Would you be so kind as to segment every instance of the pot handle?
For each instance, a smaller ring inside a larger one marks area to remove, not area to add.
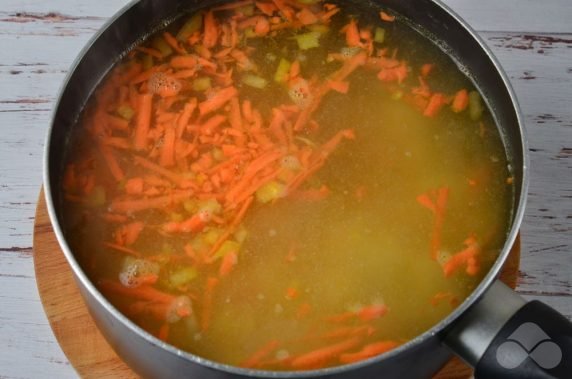
[[[497,280],[485,294],[482,299],[466,312],[447,332],[444,343],[463,359],[475,368],[475,379],[570,379],[572,374],[572,323],[552,308],[538,301],[527,302],[504,284]]]

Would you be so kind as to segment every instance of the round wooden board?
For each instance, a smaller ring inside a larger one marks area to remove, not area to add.
[[[100,333],[88,312],[75,282],[70,268],[57,241],[48,216],[43,190],[41,190],[36,212],[33,243],[35,271],[40,297],[52,329],[63,351],[80,376],[84,378],[138,378],[115,353]],[[520,257],[520,240],[517,239],[501,275],[503,281],[514,289],[517,280]],[[472,370],[457,358],[453,358],[433,379],[463,379],[471,377]]]

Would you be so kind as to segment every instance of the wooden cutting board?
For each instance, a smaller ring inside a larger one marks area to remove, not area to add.
[[[40,297],[52,329],[63,351],[80,376],[84,378],[102,378],[109,377],[127,379],[137,377],[115,353],[100,333],[89,314],[73,278],[71,270],[58,244],[48,216],[44,195],[42,189],[38,202],[35,220],[33,245],[35,271]],[[506,263],[501,276],[502,280],[514,289],[516,284],[520,257],[520,240],[517,240]],[[458,359],[454,358],[432,379],[465,379],[471,377],[472,370]]]

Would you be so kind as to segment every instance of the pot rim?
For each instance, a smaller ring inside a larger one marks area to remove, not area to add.
[[[517,237],[524,215],[529,183],[529,164],[528,143],[522,115],[514,90],[505,72],[499,62],[485,42],[467,22],[440,0],[429,0],[463,27],[478,44],[496,69],[508,93],[516,118],[520,132],[520,141],[514,141],[514,145],[522,150],[522,179],[520,183],[520,194],[510,230],[506,237],[503,248],[490,270],[468,297],[453,312],[429,329],[395,349],[372,358],[351,364],[315,370],[295,371],[275,371],[246,369],[216,362],[182,350],[160,340],[138,326],[115,308],[98,290],[84,272],[68,245],[59,222],[54,204],[50,182],[51,173],[49,167],[52,133],[56,121],[55,117],[66,88],[76,68],[91,49],[93,44],[107,28],[120,18],[130,9],[138,4],[141,0],[132,0],[111,17],[87,43],[72,64],[61,87],[50,118],[50,123],[45,140],[43,159],[43,185],[49,217],[58,242],[73,272],[75,277],[97,301],[110,314],[147,343],[160,347],[170,353],[202,366],[231,374],[257,378],[305,378],[344,373],[396,357],[406,350],[413,349],[428,340],[444,332],[446,328],[477,302],[496,279]]]

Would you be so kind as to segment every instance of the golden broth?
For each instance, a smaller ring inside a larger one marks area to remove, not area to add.
[[[505,150],[488,109],[472,121],[469,108],[455,114],[448,104],[434,117],[425,117],[406,97],[416,85],[421,65],[433,62],[435,69],[425,78],[432,90],[453,94],[458,90],[475,88],[443,52],[400,21],[384,22],[369,15],[357,18],[360,28],[369,25],[385,28],[385,41],[374,43],[375,51],[398,48],[397,57],[408,62],[409,76],[401,83],[385,83],[376,78],[377,72],[361,68],[350,74],[348,93],[327,92],[312,117],[320,127],[297,131],[289,150],[300,152],[305,145],[317,152],[335,133],[352,127],[356,139],[344,139],[327,158],[326,163],[294,191],[280,194],[265,204],[255,199],[240,225],[233,229],[229,239],[240,245],[229,273],[221,274],[221,259],[207,263],[191,260],[185,246],[207,252],[231,223],[225,215],[224,193],[217,197],[224,206],[221,225],[211,222],[198,232],[182,233],[165,231],[167,222],[180,223],[197,213],[197,197],[156,209],[125,213],[114,211],[114,200],[135,198],[125,194],[126,181],[149,174],[131,159],[138,154],[158,163],[154,148],[161,150],[161,143],[142,152],[132,147],[114,149],[126,179],[114,180],[93,136],[98,100],[92,100],[79,131],[72,137],[67,161],[82,169],[96,185],[85,193],[64,182],[67,201],[64,220],[66,236],[86,272],[112,303],[149,332],[181,348],[214,361],[263,369],[292,370],[333,366],[369,357],[362,349],[373,344],[379,353],[415,337],[440,321],[471,293],[495,260],[503,244],[508,227],[513,193]],[[337,71],[342,63],[327,59],[328,53],[343,51],[347,41],[338,31],[355,11],[341,11],[321,36],[319,47],[300,51],[294,36],[310,28],[288,29],[273,36],[247,38],[240,46],[254,48],[249,58],[258,68],[254,75],[267,81],[263,89],[245,84],[243,71],[232,73],[241,101],[249,99],[268,125],[273,108],[292,103],[286,87],[272,80],[280,58],[300,61],[303,77],[323,80]],[[151,273],[151,283],[141,285],[175,296],[189,296],[191,311],[170,319],[157,317],[158,301],[129,296],[101,283],[119,285],[128,265],[134,276]],[[436,216],[418,197],[438,189],[448,190],[436,258],[431,256]],[[140,221],[143,226],[133,241],[117,243],[120,227]],[[464,261],[445,276],[445,268],[455,254],[475,247],[474,261]],[[180,164],[167,170],[202,185],[205,178]],[[119,64],[118,72],[150,59],[138,51]],[[205,154],[214,155],[215,165],[233,157],[204,149],[188,162],[196,162]],[[138,115],[125,118],[130,130],[111,133],[130,140]],[[206,101],[205,95],[192,86],[178,94]],[[125,116],[113,100],[105,108],[116,117]],[[133,251],[153,269],[133,266]],[[162,133],[155,113],[150,129]],[[184,99],[170,108],[179,117]],[[219,23],[236,10],[217,13]],[[191,141],[195,137],[189,127],[182,138]],[[315,361],[307,356],[317,350],[323,355]],[[126,85],[127,90],[146,91],[138,85]],[[157,198],[162,193],[140,195],[147,199]],[[113,88],[114,74],[103,84]],[[274,179],[288,189],[288,179]],[[169,60],[153,58],[153,65]],[[170,28],[176,35],[181,23]],[[235,173],[239,181],[244,168]],[[182,82],[197,80],[198,74]],[[168,182],[169,177],[153,174]],[[463,243],[472,236],[476,242]],[[309,6],[314,11],[322,4]],[[287,124],[296,122],[295,114]]]

